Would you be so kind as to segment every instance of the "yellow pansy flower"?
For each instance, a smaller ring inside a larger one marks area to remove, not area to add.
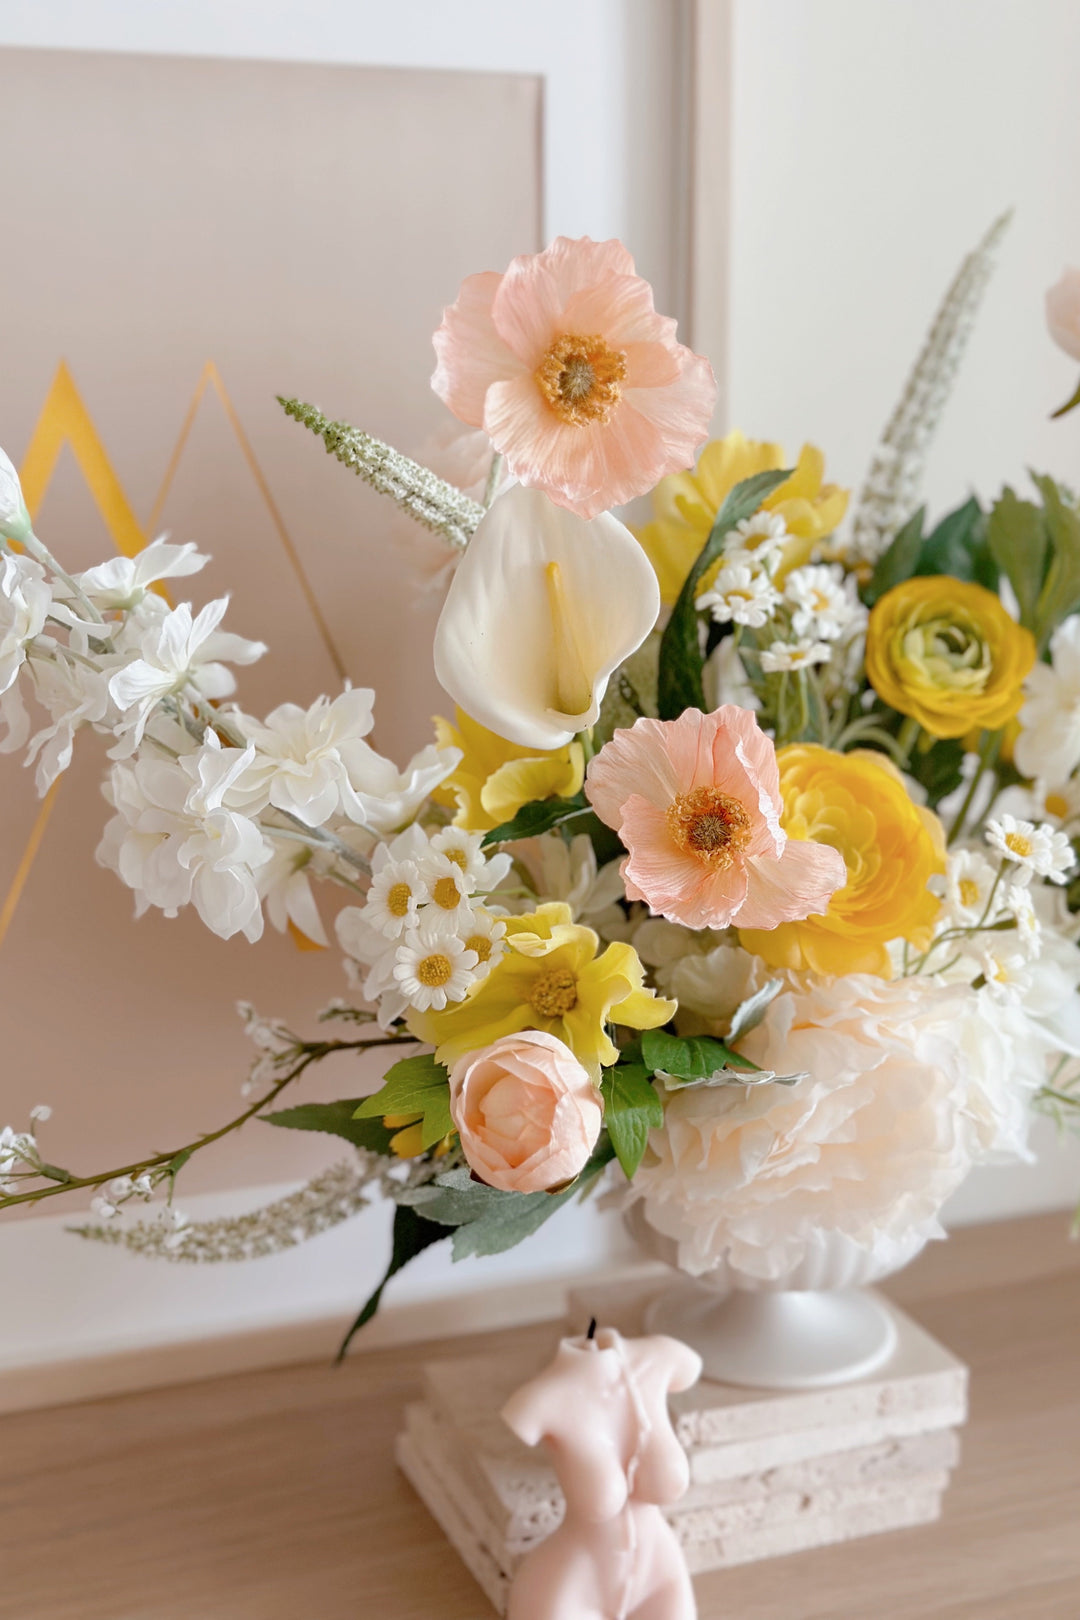
[[[811,970],[824,976],[861,972],[891,977],[887,942],[903,938],[920,950],[928,946],[941,903],[926,886],[931,875],[945,870],[944,832],[936,815],[911,800],[899,771],[884,755],[869,750],[840,754],[818,745],[796,744],[777,751],[783,807],[781,822],[790,837],[826,843],[840,851],[847,865],[848,883],[834,894],[825,913],[767,931],[740,930],[740,942],[772,966]]]
[[[868,681],[883,701],[902,714],[912,716],[935,738],[957,738],[977,730],[998,730],[1015,716],[1023,703],[1023,682],[1036,661],[1036,644],[1031,633],[1011,618],[996,595],[981,585],[944,575],[912,577],[884,594],[871,611],[867,630],[866,667]]]
[[[736,484],[759,473],[779,469],[788,464],[780,444],[748,440],[737,430],[705,446],[694,471],[675,474],[661,480],[653,494],[653,521],[637,532],[657,574],[664,602],[673,604],[703,547],[722,503]],[[824,482],[823,453],[809,443],[801,449],[793,475],[767,497],[762,508],[783,518],[792,539],[785,548],[781,574],[808,561],[815,545],[837,528],[847,509],[849,491]],[[708,589],[707,576],[700,587]]]
[[[556,796],[570,798],[581,790],[584,774],[584,753],[579,741],[546,753],[516,745],[491,732],[457,707],[455,725],[438,716],[434,721],[438,748],[457,747],[464,754],[460,764],[432,795],[437,801],[456,808],[454,824],[472,831],[487,831],[510,820],[525,803]]]
[[[605,1027],[609,1022],[637,1029],[659,1028],[675,1014],[677,1003],[659,998],[644,986],[644,969],[632,946],[614,941],[598,956],[599,938],[591,929],[573,923],[571,909],[563,903],[545,903],[532,913],[506,919],[506,952],[466,999],[439,1012],[411,1012],[407,1020],[412,1035],[436,1048],[436,1059],[449,1066],[467,1053],[525,1029],[543,1030],[560,1038],[597,1079],[601,1067],[615,1062],[618,1052]]]

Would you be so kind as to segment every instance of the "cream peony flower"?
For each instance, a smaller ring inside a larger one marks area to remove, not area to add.
[[[696,1276],[723,1263],[757,1281],[780,1281],[799,1265],[823,1235],[839,1234],[887,1263],[905,1260],[922,1239],[942,1235],[937,1214],[977,1159],[1022,1151],[1026,1106],[1038,1065],[1020,1064],[1006,1022],[1016,1014],[966,986],[854,974],[820,982],[791,975],[764,1018],[740,1045],[757,1064],[780,1072],[809,1071],[810,1078],[793,1086],[671,1088],[666,1097],[664,1127],[656,1131],[630,1191],[651,1227],[676,1242],[680,1267]]]

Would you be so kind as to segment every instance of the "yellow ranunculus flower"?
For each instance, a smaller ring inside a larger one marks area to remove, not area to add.
[[[573,923],[571,909],[563,903],[546,903],[532,913],[506,919],[508,949],[466,999],[439,1012],[409,1013],[409,1030],[421,1040],[435,1046],[437,1060],[450,1066],[466,1053],[488,1045],[500,1037],[528,1029],[543,1030],[561,1039],[597,1079],[601,1066],[614,1063],[618,1052],[605,1027],[609,1022],[637,1029],[657,1028],[673,1016],[678,1003],[659,998],[644,985],[644,969],[631,945],[614,941],[598,956],[599,938],[592,930]]]
[[[546,753],[515,745],[491,732],[457,708],[455,725],[440,717],[435,717],[437,746],[460,748],[464,757],[452,775],[432,795],[439,802],[457,807],[454,824],[472,831],[487,831],[510,820],[525,803],[555,796],[571,798],[583,787],[584,755],[579,741]]]
[[[847,884],[833,895],[825,914],[782,925],[771,931],[740,930],[740,943],[774,967],[808,968],[826,976],[866,971],[887,978],[892,974],[886,943],[902,938],[922,950],[929,942],[941,902],[926,887],[931,875],[945,870],[945,846],[942,825],[933,813],[913,802],[897,769],[884,755],[867,750],[841,754],[814,744],[797,744],[778,750],[783,826],[791,837],[830,844],[844,856],[848,872]]]
[[[902,714],[914,717],[927,732],[936,738],[957,738],[976,730],[998,730],[1016,715],[1023,701],[1022,684],[1035,662],[1036,644],[1030,632],[1010,618],[997,596],[983,586],[942,575],[913,577],[885,593],[874,606],[869,617],[865,660],[868,680],[881,699]]]
[[[748,440],[737,430],[704,446],[695,470],[662,478],[652,495],[654,519],[637,534],[657,574],[664,603],[674,603],[705,542],[721,505],[735,484],[758,473],[783,468],[787,463],[781,445]],[[804,444],[792,475],[763,502],[763,508],[782,517],[793,539],[785,548],[783,573],[809,560],[814,544],[833,532],[844,516],[849,498],[847,490],[823,483],[825,457],[814,446]]]

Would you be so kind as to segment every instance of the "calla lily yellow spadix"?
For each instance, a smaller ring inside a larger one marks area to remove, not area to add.
[[[596,721],[611,673],[646,639],[660,611],[659,589],[650,563],[629,530],[608,513],[587,521],[554,504],[541,492],[514,485],[497,499],[473,535],[453,581],[435,634],[434,659],[438,681],[465,712],[501,737],[521,746],[543,750],[561,748]]]

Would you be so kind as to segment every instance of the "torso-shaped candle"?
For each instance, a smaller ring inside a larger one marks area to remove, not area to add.
[[[562,1340],[550,1366],[513,1395],[501,1413],[512,1431],[528,1444],[546,1443],[567,1503],[563,1525],[523,1559],[512,1585],[507,1620],[695,1620],[696,1606],[682,1550],[659,1508],[680,1499],[689,1484],[688,1461],[672,1429],[667,1408],[667,1393],[688,1389],[701,1374],[701,1358],[680,1341],[661,1336],[625,1340],[614,1329],[602,1329],[593,1337]]]

